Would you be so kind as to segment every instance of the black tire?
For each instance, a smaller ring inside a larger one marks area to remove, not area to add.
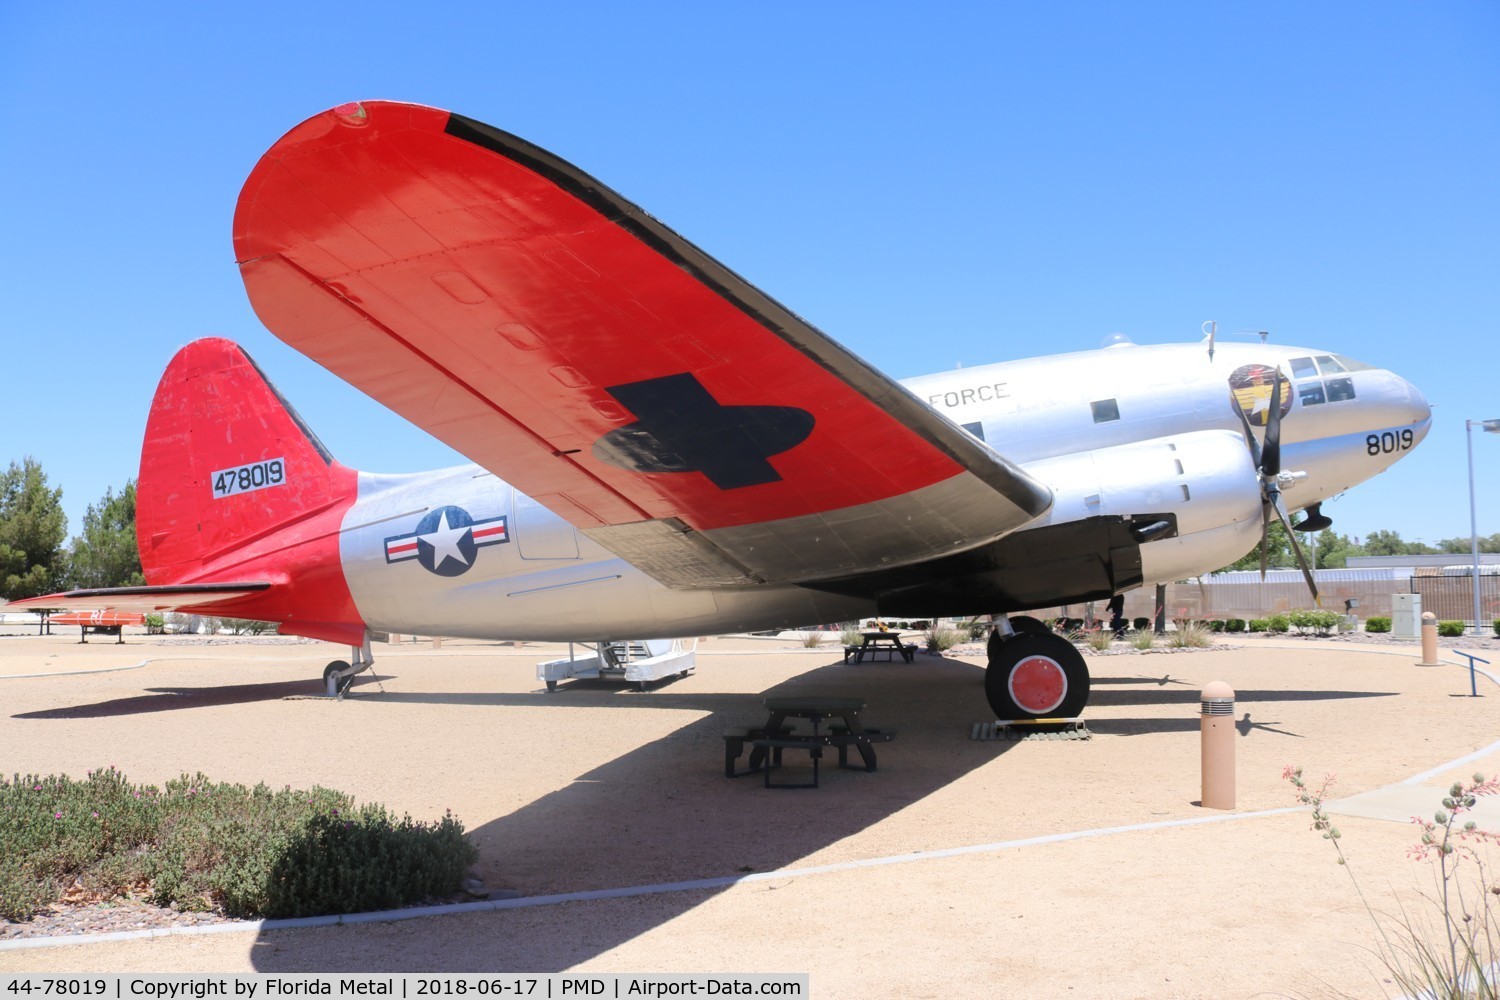
[[[1079,717],[1089,698],[1090,680],[1084,658],[1070,642],[1053,634],[1020,633],[1007,641],[989,644],[989,667],[985,675],[986,696],[998,720],[1048,718],[1069,719]]]
[[[1052,632],[1051,628],[1035,617],[1026,615],[1013,615],[1008,618],[1013,630],[1017,633],[1048,634]]]
[[[1032,634],[1054,634],[1048,626],[1034,617],[1025,615],[1008,616],[1008,620],[1015,635]],[[991,663],[995,660],[999,646],[1008,640],[992,628],[988,638],[987,647],[987,655]]]
[[[334,676],[347,668],[351,665],[345,661],[332,661],[325,668],[323,675],[325,693],[330,697],[336,697],[340,694],[347,691],[353,680],[352,676],[345,678],[339,678]]]

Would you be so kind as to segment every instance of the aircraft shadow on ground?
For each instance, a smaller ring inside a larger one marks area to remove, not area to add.
[[[862,832],[996,760],[1020,743],[970,740],[972,723],[986,719],[982,667],[960,661],[923,658],[916,663],[848,668],[838,661],[814,668],[762,693],[672,692],[670,686],[630,698],[630,706],[705,711],[713,713],[583,773],[562,788],[471,830],[489,886],[514,886],[535,895],[723,878],[819,863],[808,858]],[[448,934],[435,917],[400,935],[381,935],[378,953],[360,947],[354,928],[335,928],[321,934],[262,932],[250,955],[257,970],[265,972],[382,966],[394,970],[560,972],[583,964],[713,899],[722,887],[656,895],[644,900],[489,913],[465,918],[465,949],[443,948]],[[878,747],[880,769],[874,773],[838,769],[829,755],[817,790],[766,790],[759,774],[730,779],[723,774],[723,731],[763,720],[762,698],[772,694],[812,694],[863,697],[866,724],[897,729],[897,741]],[[557,739],[588,739],[589,733],[567,720],[573,709],[621,703],[619,688],[591,682],[552,694],[494,695],[370,694],[396,702],[449,701],[560,712]],[[1116,704],[1192,704],[1199,692],[1171,689],[1155,677],[1135,680],[1146,690],[1120,691],[1132,681],[1109,680],[1099,700]],[[1198,727],[1195,715],[1182,718],[1110,724],[1111,732],[1179,732]],[[1383,692],[1253,692],[1265,701],[1373,697]],[[486,780],[482,762],[475,762],[474,781]],[[892,843],[893,853],[916,849],[905,843]],[[1017,826],[1015,836],[1032,835],[1034,828]],[[608,907],[607,913],[574,908],[585,906]]]
[[[80,719],[125,716],[278,700],[289,698],[320,696],[323,690],[322,680],[298,680],[220,686],[153,688],[145,689],[150,693],[88,704],[63,707],[13,715],[14,719]]]

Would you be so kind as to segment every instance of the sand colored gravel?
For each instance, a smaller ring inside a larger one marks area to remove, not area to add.
[[[216,780],[335,787],[425,818],[452,808],[476,838],[484,884],[529,896],[771,872],[785,873],[723,888],[367,925],[0,950],[0,971],[808,971],[815,997],[946,996],[983,989],[996,996],[1144,997],[1381,994],[1373,931],[1344,871],[1301,813],[1140,830],[940,857],[934,852],[1074,832],[1230,815],[1197,807],[1200,688],[1218,678],[1237,690],[1238,814],[1290,806],[1283,765],[1339,775],[1338,796],[1369,792],[1461,757],[1500,739],[1500,690],[1469,699],[1467,674],[1454,667],[1418,668],[1410,655],[1306,642],[1250,641],[1210,652],[1094,657],[1089,742],[976,742],[970,727],[986,717],[980,661],[919,656],[915,663],[843,665],[838,654],[765,639],[714,639],[701,646],[698,673],[643,695],[609,683],[576,682],[546,694],[532,669],[559,647],[461,642],[376,647],[378,683],[363,682],[341,703],[318,696],[321,667],[337,652],[317,643],[129,638],[126,646],[15,634],[0,639],[0,770],[75,774],[113,763],[135,781],[157,782],[200,769]],[[817,791],[764,791],[756,778],[724,778],[721,732],[762,718],[767,693],[815,693],[864,697],[866,723],[899,730],[875,774],[829,769]],[[1388,905],[1431,886],[1427,869],[1403,857],[1414,832],[1399,822],[1343,818],[1344,844],[1372,900]],[[800,875],[798,869],[880,860],[897,862]],[[1496,771],[1495,759],[1452,769]]]

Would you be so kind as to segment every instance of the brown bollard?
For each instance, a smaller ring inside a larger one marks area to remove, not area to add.
[[[1201,805],[1206,808],[1231,810],[1235,808],[1234,691],[1226,682],[1213,681],[1203,689],[1201,697]]]
[[[1435,614],[1431,612],[1425,612],[1422,616],[1421,636],[1422,650],[1422,660],[1416,665],[1427,666],[1437,666],[1442,664],[1437,658],[1437,623]]]

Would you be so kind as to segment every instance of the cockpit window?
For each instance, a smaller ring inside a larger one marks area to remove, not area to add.
[[[1308,406],[1352,400],[1356,395],[1353,378],[1345,377],[1324,377],[1341,375],[1360,370],[1367,370],[1372,367],[1340,355],[1327,354],[1314,356],[1288,359],[1301,405]]]
[[[1316,377],[1318,371],[1311,357],[1291,358],[1292,378]]]

